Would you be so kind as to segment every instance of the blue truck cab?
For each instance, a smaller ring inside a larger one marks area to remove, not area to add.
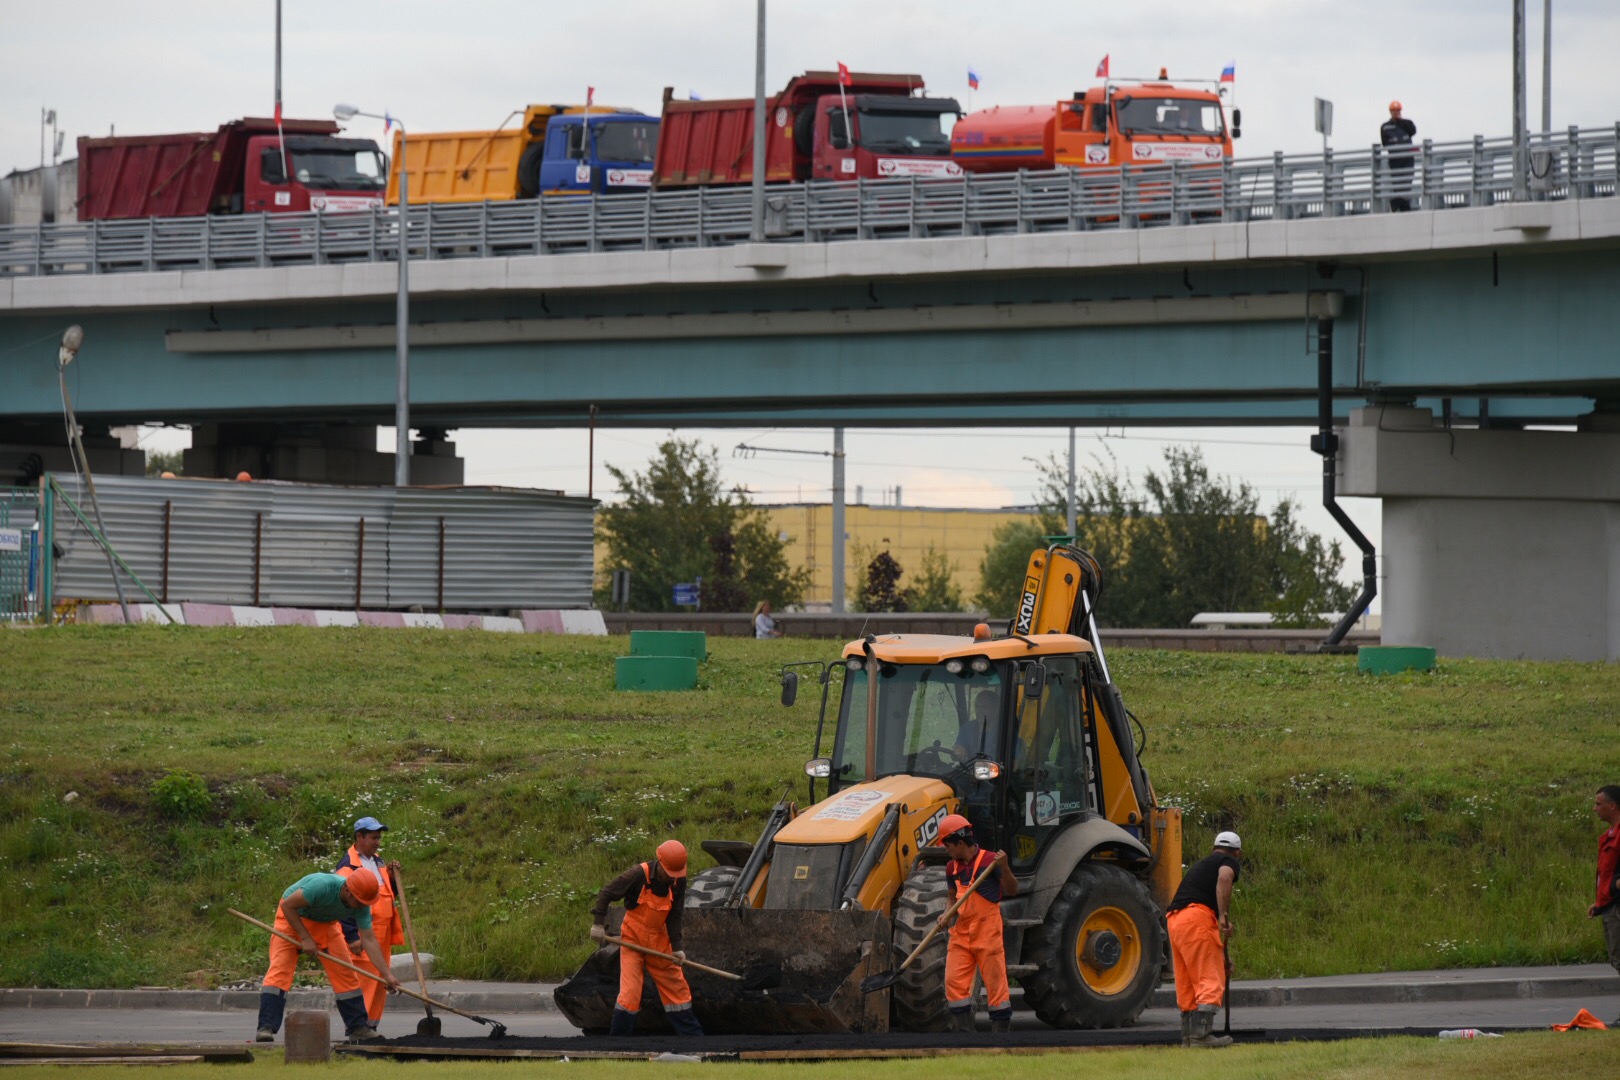
[[[539,167],[539,191],[544,195],[608,194],[644,190],[651,185],[660,123],[660,118],[638,113],[615,112],[598,114],[571,114],[552,117],[547,127]]]

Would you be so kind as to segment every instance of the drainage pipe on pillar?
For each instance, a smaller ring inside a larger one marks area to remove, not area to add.
[[[1362,552],[1363,583],[1361,593],[1321,645],[1326,648],[1338,645],[1358,619],[1364,614],[1377,594],[1376,555],[1374,546],[1336,502],[1336,470],[1338,439],[1333,429],[1333,318],[1319,318],[1317,324],[1319,433],[1311,439],[1311,449],[1323,457],[1323,506]]]

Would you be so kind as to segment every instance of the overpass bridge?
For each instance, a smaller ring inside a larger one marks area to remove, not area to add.
[[[467,426],[895,426],[1127,424],[1316,424],[1344,425],[1339,494],[1385,497],[1385,634],[1454,651],[1620,658],[1620,369],[1608,313],[1620,282],[1620,199],[1616,199],[1616,130],[1541,137],[1526,199],[1518,201],[1506,140],[1425,146],[1406,193],[1378,152],[1234,162],[1223,168],[1034,173],[939,184],[893,181],[774,190],[771,242],[746,244],[746,192],[665,192],[582,201],[413,209],[407,237],[412,260],[412,417],[421,430],[412,472],[420,483],[460,479],[447,430]],[[86,424],[192,423],[188,472],[383,481],[391,470],[370,426],[391,422],[398,215],[379,214],[74,224],[0,232],[0,444],[46,448],[61,423],[53,340],[70,320],[87,330],[74,404]],[[1387,212],[1397,193],[1416,198],[1415,213]],[[1522,431],[1534,424],[1577,426],[1577,432]],[[1446,636],[1466,611],[1467,636]]]

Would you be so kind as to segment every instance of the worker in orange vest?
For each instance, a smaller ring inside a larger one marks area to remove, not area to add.
[[[374,934],[384,957],[390,956],[393,946],[405,943],[403,927],[397,912],[392,870],[399,868],[396,861],[384,862],[379,855],[381,834],[389,828],[374,817],[365,816],[354,823],[354,841],[335,869],[337,875],[347,877],[360,869],[369,869],[379,883],[378,894],[370,906]],[[372,1026],[376,1026],[383,1015],[388,989],[383,983],[363,979],[367,1012]],[[355,917],[342,919],[343,932],[359,967],[380,975],[386,973],[378,970],[364,951],[356,947],[360,937]]]
[[[608,907],[621,899],[626,910],[620,933],[624,941],[676,956],[679,964],[623,947],[619,950],[620,988],[610,1023],[609,1035],[633,1035],[641,1007],[645,972],[654,982],[667,1019],[678,1035],[703,1036],[703,1028],[692,1010],[692,995],[680,964],[686,960],[682,946],[682,912],[684,907],[688,857],[686,846],[673,839],[660,843],[654,860],[637,864],[608,883],[599,893],[592,911],[591,939],[601,943],[605,938]]]
[[[1017,895],[1018,887],[1005,851],[988,852],[978,846],[970,822],[961,814],[949,814],[941,820],[938,831],[950,860],[945,867],[954,900],[963,896],[984,868],[994,865],[999,872],[985,879],[960,908],[950,929],[944,986],[954,1032],[974,1031],[972,984],[976,969],[986,989],[992,1032],[1009,1032],[1012,1013],[999,901]]]

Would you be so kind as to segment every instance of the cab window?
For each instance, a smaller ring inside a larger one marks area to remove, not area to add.
[[[1012,785],[1013,800],[1010,808],[1016,819],[1012,854],[1014,866],[1028,866],[1062,822],[1097,808],[1090,749],[1082,720],[1083,691],[1079,662],[1073,657],[1046,658],[1047,683],[1039,703],[1020,702],[1013,752]]]

